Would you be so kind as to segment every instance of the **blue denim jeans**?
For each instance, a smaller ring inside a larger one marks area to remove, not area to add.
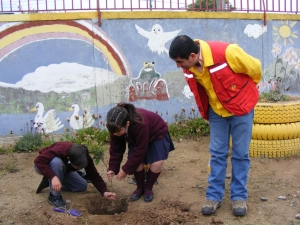
[[[53,171],[59,179],[62,185],[61,191],[80,192],[85,191],[87,187],[87,183],[86,180],[81,177],[76,171],[66,172],[66,167],[62,160],[58,157],[54,157],[51,161],[49,166]],[[49,185],[51,194],[55,196],[60,196],[62,192],[57,192],[53,190],[51,180],[49,180]],[[34,167],[37,173],[41,174],[41,173],[35,165]]]
[[[210,107],[209,110],[210,138],[210,152],[211,156],[210,163],[211,171],[208,178],[209,185],[206,191],[206,199],[221,202],[223,198],[225,190],[225,180],[230,137],[232,137],[232,155],[231,159],[232,169],[230,188],[230,197],[232,201],[237,200],[246,200],[248,196],[246,184],[248,179],[248,172],[250,168],[249,147],[252,134],[252,124],[254,113],[254,109],[248,114],[241,116],[222,117],[216,114]]]

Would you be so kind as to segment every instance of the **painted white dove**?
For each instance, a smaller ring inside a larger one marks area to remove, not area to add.
[[[84,110],[84,111],[83,115],[80,116],[79,114],[80,108],[78,104],[73,104],[69,110],[74,112],[73,113],[71,117],[69,122],[71,127],[75,130],[91,127],[94,124],[95,120],[88,110]]]
[[[138,33],[145,37],[149,39],[148,42],[148,46],[152,52],[156,52],[159,54],[163,54],[161,53],[166,52],[168,55],[168,49],[166,49],[165,44],[170,40],[176,37],[181,30],[182,29],[178,30],[169,32],[164,32],[162,27],[158,24],[154,24],[150,32],[145,30],[137,25],[135,25],[135,26],[138,31]]]
[[[35,107],[30,111],[34,112],[37,111],[37,113],[34,120],[34,124],[33,127],[37,129],[35,130],[39,133],[50,133],[56,131],[60,129],[64,126],[61,122],[59,118],[56,118],[56,114],[54,109],[50,109],[44,116],[44,105],[40,102],[38,102]]]

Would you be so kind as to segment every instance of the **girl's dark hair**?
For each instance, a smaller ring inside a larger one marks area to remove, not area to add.
[[[172,42],[169,49],[169,57],[172,59],[180,58],[188,60],[191,53],[199,54],[200,48],[189,36],[185,35],[179,35],[181,36],[177,36]]]
[[[85,168],[88,164],[87,156],[88,150],[86,146],[84,145],[77,144],[73,144],[68,150],[68,156],[71,163],[73,165],[77,168],[80,169]]]
[[[133,125],[137,123],[143,123],[143,119],[141,114],[137,111],[134,105],[129,103],[119,103],[119,104],[108,111],[107,116],[107,122],[106,126],[109,131],[109,132],[114,133],[118,132],[121,128],[126,126],[128,120],[132,126]]]

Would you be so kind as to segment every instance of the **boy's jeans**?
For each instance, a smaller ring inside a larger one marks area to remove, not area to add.
[[[66,172],[66,167],[62,160],[58,157],[54,157],[50,163],[50,167],[62,183],[62,187],[61,191],[81,192],[86,190],[87,187],[87,183],[76,171]],[[49,181],[50,191],[52,195],[56,196],[60,196],[62,192],[56,192],[52,189],[52,185],[51,181]],[[41,174],[37,167],[35,165],[34,167],[37,173]]]
[[[232,155],[231,159],[232,169],[232,175],[230,187],[230,197],[232,201],[237,200],[246,200],[248,196],[246,184],[248,179],[248,172],[250,168],[250,159],[248,154],[252,133],[252,125],[254,113],[254,109],[248,114],[241,116],[222,117],[217,115],[210,107],[209,110],[210,138],[210,150],[211,158],[210,163],[211,171],[208,179],[209,185],[206,191],[206,196],[207,200],[213,200],[219,202],[221,202],[223,198],[225,190],[225,180],[227,164],[227,160],[229,147],[230,135],[232,136]]]

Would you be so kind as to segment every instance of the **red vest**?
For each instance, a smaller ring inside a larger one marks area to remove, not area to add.
[[[255,106],[259,98],[259,93],[257,89],[256,85],[252,79],[248,75],[239,73],[234,73],[229,66],[226,59],[226,49],[229,43],[221,42],[206,42],[210,47],[212,54],[214,65],[208,67],[212,84],[215,92],[220,102],[226,110],[234,115],[240,116],[249,113]],[[204,88],[197,82],[193,73],[183,68],[183,72],[186,80],[190,88],[194,95],[199,111],[204,119],[208,120],[208,108],[209,104],[208,97]]]

